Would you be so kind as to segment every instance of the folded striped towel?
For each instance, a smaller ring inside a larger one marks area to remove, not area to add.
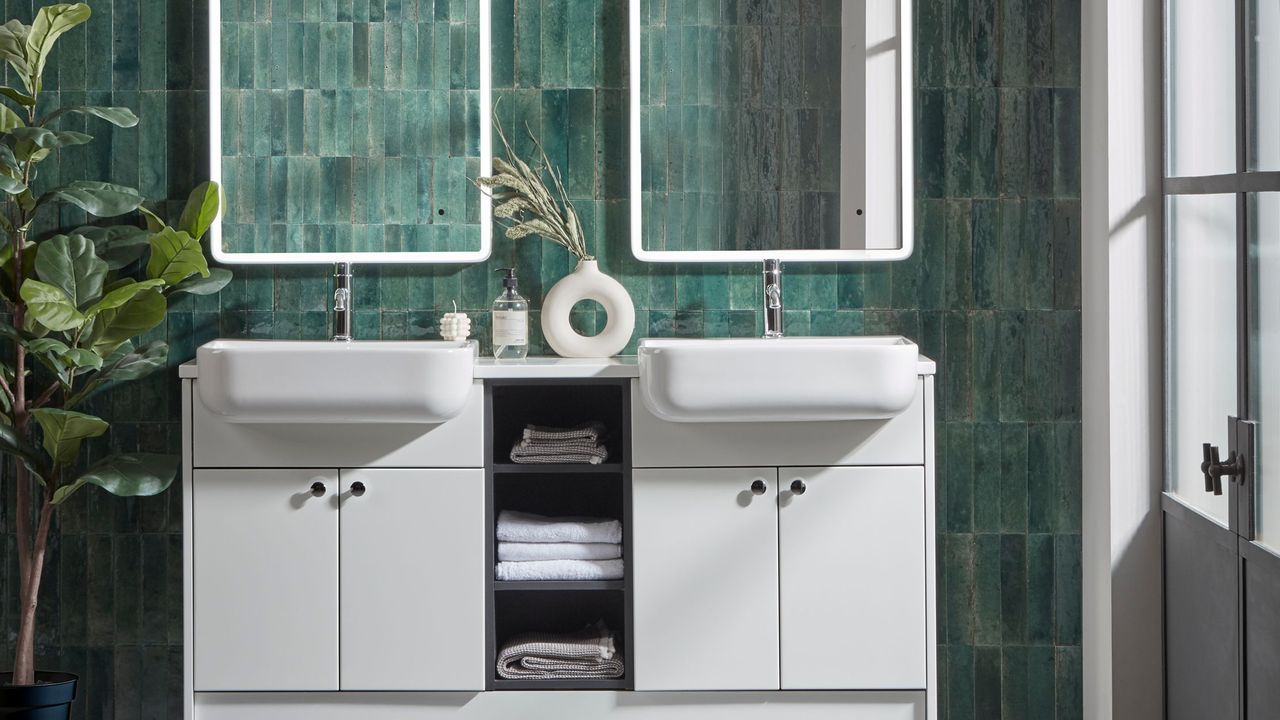
[[[528,464],[556,464],[561,463],[584,464],[602,464],[608,457],[608,450],[604,446],[584,441],[571,441],[557,444],[527,444],[519,441],[511,450],[510,457],[513,463]]]
[[[514,562],[548,560],[608,560],[622,557],[622,550],[620,544],[606,543],[572,543],[568,542],[554,543],[498,542],[497,547],[497,560],[505,562]]]
[[[603,621],[599,621],[575,633],[561,634],[534,632],[517,635],[509,639],[499,651],[496,664],[499,676],[506,679],[565,679],[588,678],[621,678],[624,674],[623,663],[617,652],[613,636]]]
[[[523,432],[522,441],[528,443],[546,442],[557,443],[568,441],[585,441],[592,444],[596,444],[605,432],[606,428],[604,424],[597,421],[592,421],[569,428],[561,428],[532,425],[528,425]]]
[[[624,562],[621,558],[609,560],[551,560],[508,562],[498,562],[495,567],[495,579],[499,581],[568,581],[613,580],[622,579],[624,575]]]
[[[622,533],[621,523],[617,520],[602,518],[582,518],[568,517],[556,518],[508,510],[503,510],[498,515],[495,536],[499,542],[540,543],[621,543]]]

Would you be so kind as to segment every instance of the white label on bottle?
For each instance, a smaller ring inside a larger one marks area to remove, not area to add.
[[[520,346],[528,344],[528,313],[519,311],[493,311],[493,342],[495,346],[511,345]]]

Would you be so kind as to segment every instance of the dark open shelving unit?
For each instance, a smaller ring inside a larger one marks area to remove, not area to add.
[[[486,470],[487,565],[486,580],[487,597],[486,640],[487,686],[488,690],[627,690],[634,688],[632,637],[631,497],[630,392],[628,379],[517,380],[505,379],[485,382],[486,428],[485,444]],[[592,581],[496,581],[494,574],[496,555],[496,519],[499,512],[508,509],[550,516],[585,516],[617,518],[622,521],[625,574],[622,580]],[[626,670],[623,679],[509,680],[497,677],[496,662],[498,648],[511,636],[527,631],[571,632],[602,618],[612,631]],[[603,440],[610,456],[603,464],[512,464],[508,452],[527,424],[566,427],[592,420],[603,421],[609,430]]]

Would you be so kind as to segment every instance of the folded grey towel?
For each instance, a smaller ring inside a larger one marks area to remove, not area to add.
[[[601,445],[585,441],[570,441],[553,444],[527,444],[521,441],[512,448],[510,455],[512,462],[523,464],[552,464],[559,463],[582,464],[600,464],[608,458],[608,449]]]
[[[621,558],[607,560],[549,560],[527,561],[501,561],[495,565],[495,579],[499,581],[570,581],[615,580],[624,578],[624,562]]]
[[[599,621],[575,633],[561,634],[535,632],[520,634],[509,639],[499,651],[496,664],[499,676],[508,679],[565,679],[588,678],[618,678],[624,675],[623,661],[617,655],[616,646],[612,635],[603,621]]]
[[[597,421],[592,421],[569,428],[560,428],[544,426],[529,425],[523,430],[522,442],[529,443],[535,443],[544,442],[555,443],[578,440],[595,444],[606,431],[605,425]]]

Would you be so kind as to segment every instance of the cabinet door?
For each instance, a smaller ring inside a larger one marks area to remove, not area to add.
[[[193,476],[193,508],[194,636],[194,682],[196,691],[314,691],[338,689],[338,511],[336,501],[338,472],[306,470],[196,470]]]
[[[881,690],[926,688],[926,543],[924,471],[921,467],[851,467],[847,468],[784,468],[779,471],[782,688]]]
[[[637,690],[770,690],[779,688],[778,619],[777,476],[775,468],[636,469],[633,480],[633,524],[635,681]]]
[[[485,567],[484,474],[480,469],[425,470],[370,469],[341,471],[341,690],[483,690],[485,682],[484,652]]]

